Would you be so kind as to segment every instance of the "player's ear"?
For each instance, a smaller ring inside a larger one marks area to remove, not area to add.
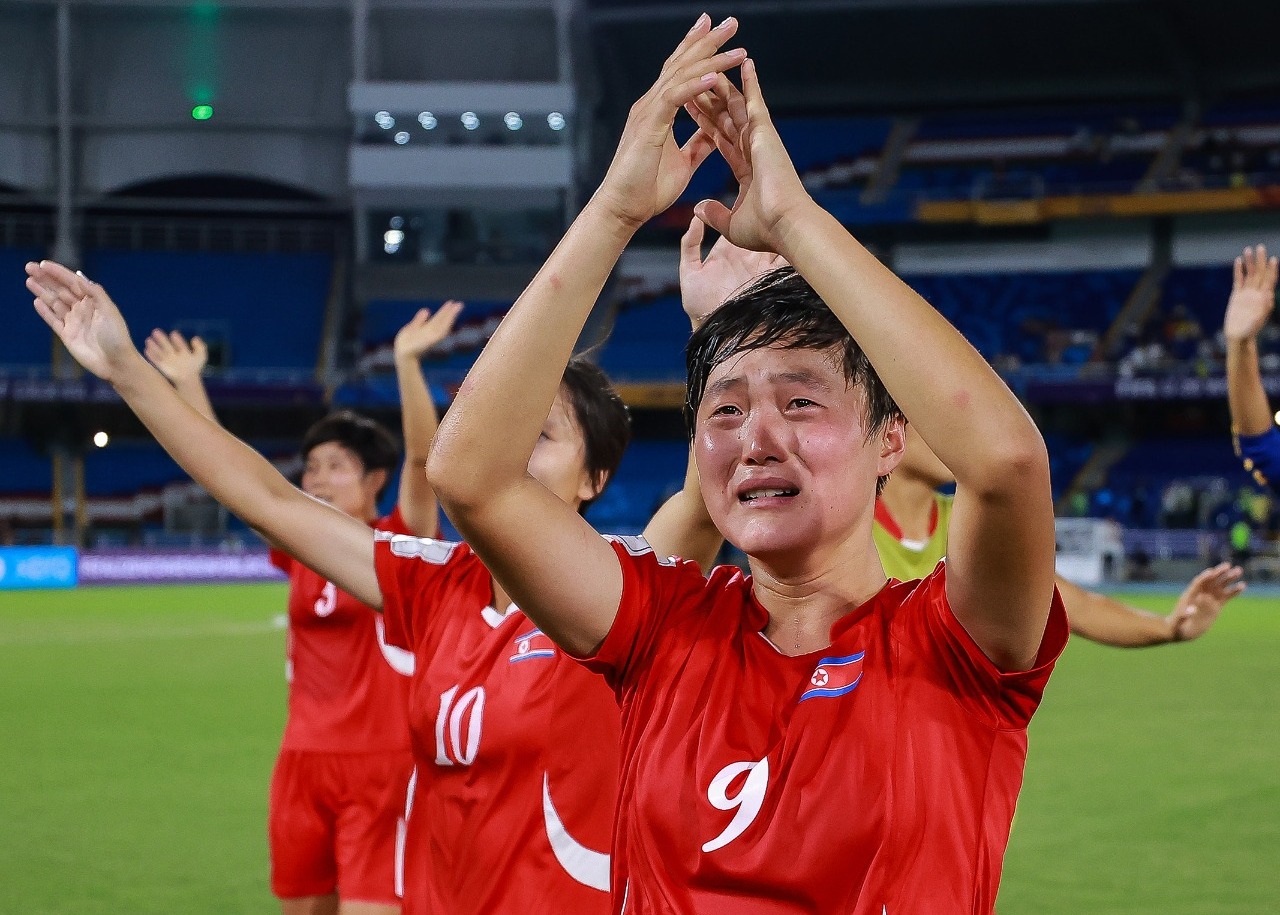
[[[389,472],[385,469],[380,468],[370,471],[366,471],[365,478],[366,483],[375,495],[381,492],[386,485],[389,478]]]
[[[906,442],[905,419],[900,415],[892,418],[887,422],[880,437],[880,451],[878,459],[877,472],[878,476],[883,477],[889,474],[900,464],[905,454]]]

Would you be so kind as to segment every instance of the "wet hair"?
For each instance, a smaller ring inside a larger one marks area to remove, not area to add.
[[[708,377],[717,366],[743,352],[767,347],[828,351],[839,360],[848,385],[862,389],[865,397],[868,443],[882,432],[891,421],[903,416],[859,345],[808,282],[789,265],[767,272],[726,301],[692,335],[686,347],[687,385],[684,411],[688,434],[694,436],[697,412],[704,395]],[[877,494],[887,480],[887,476],[878,479]]]
[[[562,379],[562,385],[584,439],[584,465],[591,479],[602,492],[616,471],[631,437],[630,417],[627,408],[605,372],[585,358],[575,356],[568,364]],[[594,502],[594,498],[583,503],[580,510],[584,512]]]
[[[348,449],[358,457],[366,474],[378,470],[386,470],[388,484],[400,460],[400,452],[395,437],[380,423],[349,410],[340,410],[326,416],[310,427],[303,437],[300,451],[304,462],[313,449],[323,444],[334,442]],[[379,489],[377,497],[381,498],[387,484]]]

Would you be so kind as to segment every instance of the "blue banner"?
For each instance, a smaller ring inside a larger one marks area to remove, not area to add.
[[[0,547],[0,590],[74,588],[77,582],[78,560],[76,548],[71,547]]]

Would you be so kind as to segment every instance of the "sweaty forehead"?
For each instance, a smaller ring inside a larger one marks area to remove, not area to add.
[[[838,352],[832,349],[804,349],[769,346],[744,351],[731,356],[714,367],[708,375],[704,396],[709,397],[736,387],[766,385],[792,385],[834,392],[847,389],[848,385]]]

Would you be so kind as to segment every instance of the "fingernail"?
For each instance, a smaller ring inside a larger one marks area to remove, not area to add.
[[[732,22],[734,17],[730,16],[731,17],[726,17],[723,21],[716,26],[716,30],[720,30],[725,28]]]
[[[690,31],[691,33],[697,30],[703,25],[704,21],[709,21],[709,15],[705,12],[698,17]]]

